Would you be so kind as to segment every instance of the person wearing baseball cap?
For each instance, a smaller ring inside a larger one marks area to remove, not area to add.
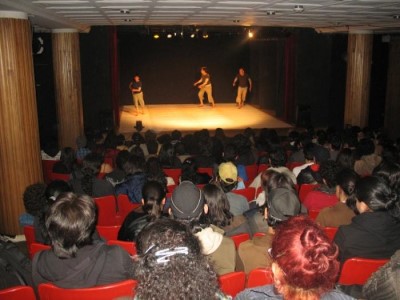
[[[249,209],[249,204],[247,200],[244,196],[236,194],[231,191],[237,187],[238,181],[238,176],[237,167],[231,162],[224,162],[219,165],[218,169],[218,173],[217,180],[220,186],[223,190],[227,196],[230,207],[230,212],[235,216],[241,215]]]
[[[296,193],[290,189],[284,188],[275,188],[270,191],[264,209],[264,214],[269,226],[265,236],[255,237],[251,240],[241,243],[238,250],[237,270],[243,270],[247,273],[254,269],[270,267],[272,262],[271,258],[268,256],[267,249],[271,247],[273,238],[275,233],[275,227],[292,216],[296,216],[308,212],[301,204]]]
[[[235,271],[236,257],[235,247],[232,239],[223,236],[223,232],[206,224],[201,224],[201,218],[203,215],[208,213],[208,207],[205,202],[203,192],[195,185],[189,181],[182,181],[174,190],[171,197],[171,201],[169,211],[173,218],[188,225],[200,241],[203,254],[209,256],[214,268],[218,275],[221,275]]]

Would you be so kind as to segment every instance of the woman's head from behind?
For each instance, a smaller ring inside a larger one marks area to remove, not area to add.
[[[203,187],[203,192],[206,205],[207,203],[208,210],[206,215],[206,219],[212,224],[216,226],[223,227],[229,225],[233,217],[233,216],[230,212],[230,206],[226,195],[222,189],[218,186],[213,184],[208,184]]]
[[[86,195],[77,195],[73,193],[66,193],[60,195],[55,203],[50,208],[47,213],[45,224],[50,237],[54,253],[60,258],[71,258],[76,256],[78,249],[92,242],[91,236],[95,229],[96,219],[96,209],[95,204],[92,198]]]
[[[163,203],[165,200],[166,193],[164,188],[159,182],[155,181],[149,181],[144,184],[142,191],[143,203],[142,207],[143,211],[155,218],[157,218],[161,215],[162,207]]]
[[[320,295],[333,288],[339,271],[338,250],[337,246],[331,243],[326,235],[323,231],[317,224],[307,217],[303,216],[293,217],[282,223],[276,229],[275,235],[270,253],[273,260],[272,268],[274,276],[275,285],[279,293],[282,294],[284,299],[320,299]]]
[[[336,191],[336,195],[339,200],[340,201],[347,204],[351,209],[355,210],[355,197],[354,193],[357,180],[359,179],[359,175],[355,171],[351,169],[343,169],[337,173],[336,178],[336,184],[337,182]]]
[[[383,178],[378,177],[374,176],[367,176],[357,181],[356,185],[355,194],[357,201],[357,209],[360,213],[369,212],[383,211],[387,211],[393,216],[399,220],[400,216],[399,197],[390,189],[389,185],[385,182]]]
[[[204,299],[213,299],[218,289],[216,278],[216,274],[210,266],[205,257],[201,254],[199,241],[190,231],[188,227],[181,222],[169,219],[159,219],[144,228],[140,233],[137,240],[137,248],[139,256],[135,277],[139,282],[136,293],[140,299],[155,299],[159,298],[161,293],[165,299],[189,299],[194,297]]]

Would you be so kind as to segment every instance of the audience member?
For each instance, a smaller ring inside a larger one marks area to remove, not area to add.
[[[38,183],[27,186],[23,194],[23,201],[26,213],[19,216],[19,222],[21,226],[30,226],[34,225],[36,219],[40,217],[42,211],[47,205],[45,194],[46,186],[44,183]]]
[[[159,159],[156,157],[150,157],[146,162],[145,167],[145,171],[148,180],[152,180],[157,181],[167,190],[167,186],[175,185],[176,184],[173,178],[166,175],[163,170],[160,163]]]
[[[123,194],[127,194],[131,202],[136,203],[140,203],[142,199],[142,190],[143,186],[147,180],[147,176],[144,170],[144,162],[143,158],[137,156],[131,155],[126,163],[125,163],[123,168],[125,173],[127,174],[125,181],[115,186],[115,195]]]
[[[272,242],[272,246],[268,252],[270,254],[272,262],[272,269],[274,284],[254,288],[250,288],[238,294],[235,299],[240,300],[250,299],[254,300],[263,299],[306,299],[337,300],[354,299],[334,289],[339,270],[339,263],[337,260],[338,250],[336,246],[331,243],[320,227],[307,217],[297,216],[285,221],[277,227],[274,238]]]
[[[236,250],[233,241],[229,238],[223,236],[223,231],[205,224],[200,223],[203,214],[207,212],[208,208],[204,200],[204,196],[201,190],[197,188],[194,184],[188,181],[183,181],[174,191],[171,198],[171,207],[169,208],[169,212],[173,217],[173,218],[182,222],[189,226],[200,242],[201,246],[201,250],[204,255],[208,256],[214,268],[218,275],[221,275],[235,271]]]
[[[60,161],[56,162],[53,166],[52,172],[56,173],[63,174],[70,174],[77,169],[75,151],[70,147],[66,147],[61,150],[61,152]]]
[[[135,241],[140,231],[149,223],[161,217],[166,194],[165,189],[163,185],[156,181],[147,181],[144,185],[142,191],[142,205],[137,209],[130,212],[126,217],[119,231],[118,236],[118,240],[127,241]]]
[[[337,165],[338,163],[339,168],[344,169],[354,169],[354,164],[355,162],[353,152],[350,148],[343,148],[338,154],[336,159]]]
[[[182,172],[180,177],[180,181],[190,181],[196,185],[206,184],[209,183],[212,178],[206,173],[199,173],[198,171],[198,167],[195,159],[193,158],[188,158],[183,162],[182,167]]]
[[[175,150],[173,145],[169,142],[162,145],[160,149],[159,155],[158,155],[160,163],[163,169],[164,168],[169,168],[174,169],[181,168],[181,161],[176,156]]]
[[[374,142],[368,138],[364,138],[359,141],[356,151],[359,159],[355,161],[354,169],[360,176],[364,176],[371,175],[375,167],[378,166],[382,159],[379,155],[375,154],[375,147]]]
[[[206,258],[201,252],[201,246],[198,240],[184,224],[170,219],[160,219],[146,227],[142,231],[139,235],[137,244],[138,258],[135,277],[138,281],[138,285],[135,291],[137,300],[150,299],[227,299],[219,289],[217,275]]]
[[[76,156],[77,160],[82,161],[87,154],[91,153],[91,150],[85,146],[87,146],[87,140],[85,136],[83,135],[76,137],[76,147],[77,145]]]
[[[391,190],[382,178],[370,176],[362,178],[356,183],[355,194],[357,200],[356,205],[359,214],[353,218],[351,224],[340,226],[338,231],[335,236],[334,241],[339,247],[339,257],[342,264],[346,259],[354,257],[373,258],[389,258],[396,250],[400,249],[400,209],[399,196]]]
[[[132,261],[128,253],[118,246],[108,246],[104,242],[92,240],[92,235],[95,229],[96,221],[96,208],[93,200],[87,195],[78,196],[72,193],[67,193],[59,196],[58,200],[50,207],[46,221],[46,225],[51,241],[52,249],[38,252],[33,259],[32,275],[35,287],[42,283],[50,282],[62,288],[85,288],[117,282],[131,278]]]
[[[350,169],[343,169],[337,173],[336,178],[336,196],[339,201],[333,206],[322,209],[316,218],[316,222],[320,224],[323,227],[338,227],[341,225],[346,225],[350,224],[352,219],[355,215],[354,211],[355,209],[355,201],[354,194],[356,182],[359,178],[358,174],[354,171]]]
[[[117,155],[115,161],[116,167],[112,172],[108,173],[105,175],[105,179],[113,185],[114,187],[118,184],[122,183],[125,179],[126,178],[126,174],[123,167],[126,162],[128,161],[131,154],[126,150],[121,150]]]

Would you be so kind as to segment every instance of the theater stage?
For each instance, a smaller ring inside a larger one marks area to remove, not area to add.
[[[119,132],[123,134],[128,134],[137,130],[134,127],[137,121],[141,121],[144,127],[144,131],[151,129],[158,133],[163,132],[168,132],[177,129],[183,132],[190,132],[206,128],[212,131],[218,128],[222,128],[226,131],[242,130],[248,127],[255,129],[265,128],[282,129],[286,131],[293,126],[278,119],[266,112],[251,105],[246,105],[239,110],[234,103],[217,104],[214,108],[208,105],[201,107],[194,104],[175,104],[147,105],[144,114],[135,115],[134,105],[126,105],[122,107]]]

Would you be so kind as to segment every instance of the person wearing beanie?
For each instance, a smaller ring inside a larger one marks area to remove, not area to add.
[[[171,197],[171,201],[169,211],[173,218],[189,226],[192,232],[196,235],[200,242],[203,254],[209,256],[213,266],[218,275],[221,275],[235,271],[236,255],[235,247],[233,241],[229,238],[223,236],[223,231],[217,229],[206,224],[201,224],[200,219],[203,215],[208,213],[208,207],[205,203],[202,191],[190,181],[182,181],[174,190]]]
[[[217,182],[227,196],[230,207],[230,212],[235,216],[241,215],[249,209],[249,204],[247,200],[244,196],[236,194],[232,192],[237,187],[238,183],[238,176],[237,167],[231,162],[224,162],[219,165],[218,170]]]
[[[259,237],[255,237],[251,240],[241,243],[238,249],[238,256],[236,268],[237,271],[243,271],[247,274],[251,271],[257,268],[266,268],[271,266],[272,261],[266,250],[271,247],[273,238],[275,234],[275,228],[282,222],[288,219],[292,216],[296,216],[307,212],[301,204],[296,193],[290,189],[284,188],[275,188],[270,191],[264,206],[264,215],[269,227],[265,235]]]

